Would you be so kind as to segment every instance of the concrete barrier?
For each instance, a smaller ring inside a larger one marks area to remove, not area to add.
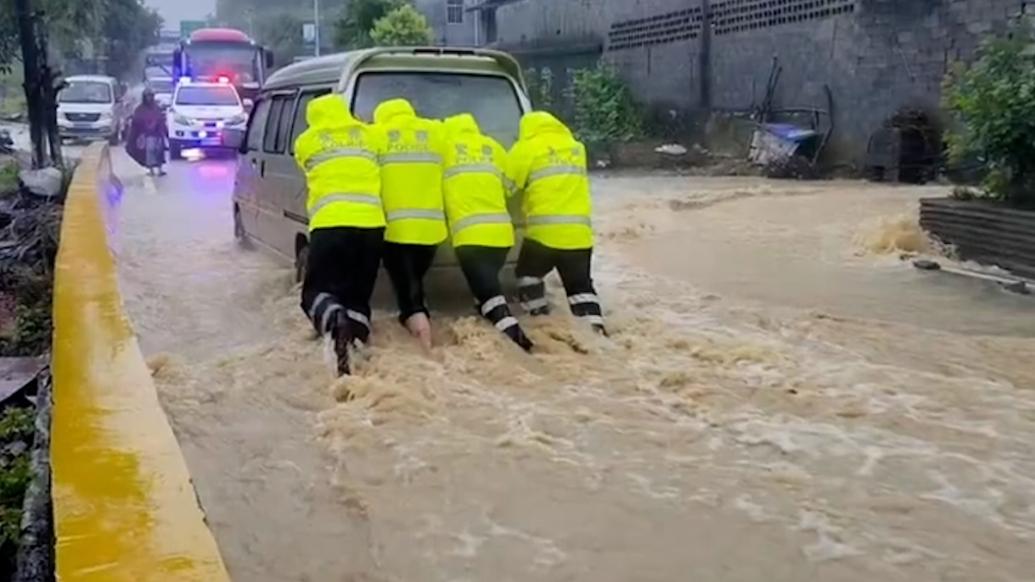
[[[115,261],[109,246],[109,206],[118,199],[120,187],[113,174],[108,146],[94,145],[85,152],[71,186],[64,211],[54,288],[53,411],[51,456],[53,471],[53,498],[56,544],[56,576],[59,581],[180,581],[221,582],[230,580],[214,539],[203,518],[183,456],[158,401],[154,384],[120,300]]]

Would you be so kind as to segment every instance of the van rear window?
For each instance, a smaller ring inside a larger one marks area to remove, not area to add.
[[[506,148],[516,140],[522,111],[514,86],[507,77],[450,73],[410,72],[374,72],[363,73],[358,77],[352,104],[353,114],[363,121],[373,122],[373,113],[377,105],[384,101],[396,98],[404,98],[411,102],[419,115],[426,118],[443,119],[461,113],[472,113],[477,120],[483,132],[495,138]]]

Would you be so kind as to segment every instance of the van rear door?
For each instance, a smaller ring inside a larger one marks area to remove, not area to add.
[[[444,119],[462,113],[470,113],[475,117],[484,133],[496,139],[504,147],[509,149],[517,139],[522,115],[530,109],[528,100],[521,90],[518,80],[508,76],[498,64],[486,62],[482,68],[449,70],[451,59],[421,56],[413,59],[413,67],[405,68],[395,62],[391,68],[379,69],[376,62],[365,68],[361,67],[347,83],[346,96],[356,117],[367,122],[372,122],[374,109],[383,101],[403,97],[412,103],[419,116],[432,119]],[[516,196],[510,199],[510,212],[517,228],[517,242],[507,262],[514,263],[523,233],[524,218],[520,206],[520,198]],[[435,266],[453,266],[457,261],[450,245],[444,245],[435,258]]]
[[[443,119],[462,113],[471,113],[477,120],[483,132],[491,136],[508,148],[516,141],[521,117],[526,109],[516,81],[501,73],[448,72],[434,69],[422,70],[373,70],[359,71],[352,84],[350,102],[354,115],[367,122],[372,122],[374,108],[383,101],[401,97],[411,102],[420,116],[433,119]]]

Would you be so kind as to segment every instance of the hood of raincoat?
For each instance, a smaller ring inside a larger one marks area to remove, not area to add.
[[[407,100],[399,98],[386,101],[378,105],[374,112],[374,119],[375,123],[380,124],[385,123],[397,117],[416,117],[415,109]]]
[[[524,140],[545,134],[561,134],[572,139],[573,136],[569,128],[549,112],[536,111],[527,114],[522,117],[520,124],[520,130],[519,139]]]
[[[323,126],[338,123],[347,123],[354,120],[342,96],[337,94],[331,94],[316,98],[309,103],[306,113],[306,118],[309,126],[314,127]]]
[[[471,114],[459,114],[446,119],[444,123],[445,130],[448,135],[475,134],[480,134],[481,132],[476,120]]]

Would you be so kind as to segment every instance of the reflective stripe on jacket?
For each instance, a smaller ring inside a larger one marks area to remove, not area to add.
[[[343,226],[369,228],[383,227],[386,223],[382,206],[380,173],[378,158],[384,147],[384,138],[378,131],[353,118],[340,95],[331,94],[312,100],[307,109],[308,129],[295,141],[295,159],[305,173],[308,189],[307,209],[310,230]]]
[[[527,218],[527,237],[551,248],[570,250],[591,248],[593,244],[590,189],[586,168],[586,151],[584,145],[576,140],[569,129],[548,112],[535,112],[524,115],[521,122],[519,139],[509,153],[506,167],[508,176],[517,190],[524,191],[523,207]]]
[[[385,149],[380,156],[382,185],[381,192],[387,221],[386,240],[396,243],[430,245],[439,244],[447,238],[447,233],[442,192],[442,160],[443,132],[441,123],[417,117],[411,105],[403,99],[394,99],[380,104],[374,111],[375,126],[385,137]]]
[[[447,143],[443,156],[443,190],[445,207],[454,248],[471,245],[501,248],[508,248],[514,246],[514,229],[506,203],[507,195],[503,182],[506,152],[501,145],[491,138],[482,134],[474,117],[468,114],[448,118],[445,123]]]

